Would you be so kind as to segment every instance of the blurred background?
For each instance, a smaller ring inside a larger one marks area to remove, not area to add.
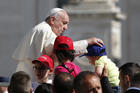
[[[108,55],[117,65],[117,66],[121,66],[123,64],[127,62],[135,62],[140,63],[140,27],[140,1],[138,0],[0,0],[0,76],[9,76],[15,71],[17,64],[17,62],[11,58],[12,54],[19,43],[26,33],[26,32],[31,31],[31,28],[45,19],[45,15],[46,15],[48,10],[55,7],[59,7],[64,9],[68,12],[70,16],[70,20],[69,29],[70,30],[66,31],[65,35],[70,36],[74,41],[88,38],[94,36],[101,38],[104,42],[106,46]],[[80,65],[80,66],[83,70],[92,69],[89,65],[87,61],[84,57],[82,58],[77,57],[75,60],[76,63]]]

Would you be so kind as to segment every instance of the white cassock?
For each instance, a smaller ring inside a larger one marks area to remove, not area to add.
[[[53,31],[52,30],[48,23],[47,23],[44,21],[33,28],[32,31],[29,31],[22,40],[19,44],[12,56],[18,63],[16,71],[24,71],[28,73],[31,77],[34,82],[35,77],[34,79],[33,69],[32,60],[36,59],[37,58],[43,54],[49,55],[50,57],[53,52],[53,45],[56,37],[57,37]],[[80,40],[82,41],[78,41],[74,42],[74,46],[76,53],[76,55],[85,53],[87,52],[86,47],[87,49],[88,44],[86,40]]]

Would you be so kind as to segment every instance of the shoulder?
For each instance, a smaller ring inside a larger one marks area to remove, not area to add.
[[[40,23],[33,28],[35,30],[42,30],[40,29],[47,30],[51,30],[51,28],[49,24],[44,21]]]
[[[126,93],[140,93],[140,90],[136,89],[130,89],[125,92]]]
[[[95,66],[99,66],[103,68],[104,66],[105,61],[106,63],[106,56],[102,56],[97,60],[95,62]]]
[[[129,90],[124,93],[140,93],[140,91],[138,90]]]
[[[66,63],[63,63],[69,68],[80,67],[78,65],[74,64],[74,62],[70,62]]]
[[[60,65],[56,67],[54,71],[55,76],[56,75],[62,72],[69,72],[62,66]]]
[[[36,82],[32,82],[32,87],[34,92],[35,90],[39,84]]]
[[[67,71],[63,66],[59,65],[55,68],[55,73],[58,72],[66,72]]]
[[[73,63],[75,62],[69,62],[65,64],[71,71],[73,69],[77,72],[81,72],[81,70],[79,66],[75,64]]]

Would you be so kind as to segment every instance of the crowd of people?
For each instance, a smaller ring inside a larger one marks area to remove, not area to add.
[[[48,13],[45,20],[39,24],[34,27],[31,31],[27,33],[14,52],[13,57],[18,63],[16,72],[12,75],[10,79],[5,77],[0,77],[0,93],[140,93],[140,66],[134,62],[128,62],[120,67],[120,68],[116,66],[114,62],[110,59],[107,56],[106,48],[101,39],[94,37],[89,38],[84,40],[74,41],[69,37],[62,34],[68,29],[69,17],[66,11],[60,8],[52,8]],[[91,64],[96,69],[92,71],[82,71],[79,66],[74,63],[74,58],[78,56],[86,56]]]

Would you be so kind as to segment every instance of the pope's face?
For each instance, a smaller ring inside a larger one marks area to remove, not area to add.
[[[69,18],[68,14],[64,11],[63,10],[60,14],[62,15],[55,17],[54,18],[54,24],[51,26],[54,33],[58,36],[62,35],[68,28]]]

